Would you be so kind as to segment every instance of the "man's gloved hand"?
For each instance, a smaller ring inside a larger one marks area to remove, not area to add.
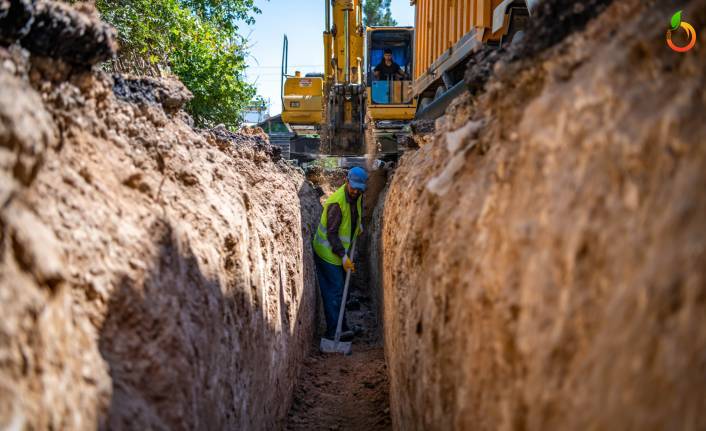
[[[346,255],[344,255],[343,260],[343,265],[344,271],[349,272],[347,271],[355,272],[355,266],[352,260]]]

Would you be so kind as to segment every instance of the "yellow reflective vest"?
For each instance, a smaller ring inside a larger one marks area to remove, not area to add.
[[[313,240],[313,247],[315,252],[322,260],[335,265],[342,265],[342,259],[334,253],[328,240],[327,235],[327,211],[329,206],[334,203],[338,204],[342,213],[342,219],[338,230],[338,234],[344,248],[348,252],[354,239],[362,230],[362,196],[359,196],[356,203],[357,209],[357,223],[355,233],[351,237],[351,210],[350,205],[346,198],[345,183],[326,200],[318,228]]]

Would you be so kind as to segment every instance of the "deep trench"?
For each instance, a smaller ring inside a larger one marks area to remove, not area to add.
[[[173,111],[188,100],[180,84],[164,80],[140,81],[137,94],[120,79],[84,69],[115,49],[106,26],[58,3],[43,11],[34,37],[23,37],[22,45],[40,57],[31,61],[0,46],[0,64],[19,63],[15,73],[0,68],[0,142],[0,160],[15,161],[1,166],[0,245],[0,359],[0,429],[212,429],[379,430],[396,429],[706,429],[706,366],[705,183],[703,50],[678,58],[663,46],[663,26],[673,11],[667,2],[619,2],[591,29],[554,50],[548,47],[595,16],[608,1],[543,1],[546,21],[535,21],[535,43],[471,64],[468,75],[475,99],[453,105],[434,137],[414,133],[421,146],[399,165],[386,195],[387,171],[372,171],[357,265],[347,308],[350,323],[362,327],[349,357],[318,352],[323,326],[318,288],[312,280],[311,234],[318,202],[309,183],[274,161],[263,136],[233,134],[221,128],[196,131]],[[381,219],[383,205],[389,217],[385,232],[385,340],[381,307]],[[686,2],[689,21],[706,29],[706,4],[697,0]],[[50,18],[104,44],[76,43],[60,25],[43,25]],[[46,56],[61,58],[78,69],[50,61]]]
[[[346,309],[346,315],[350,326],[356,329],[352,356],[320,353],[318,344],[325,328],[318,285],[317,330],[294,391],[292,406],[287,417],[285,430],[387,430],[392,429],[389,404],[389,384],[383,344],[381,296],[377,260],[377,246],[380,237],[379,220],[384,201],[383,189],[386,185],[387,171],[371,171],[370,187],[365,197],[364,216],[364,233],[359,237],[356,255],[356,271],[352,277]]]

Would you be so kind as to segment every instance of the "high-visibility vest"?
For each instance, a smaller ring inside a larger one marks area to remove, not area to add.
[[[342,259],[334,253],[328,240],[327,235],[327,211],[329,206],[334,203],[338,204],[341,210],[342,218],[338,231],[339,237],[347,253],[351,246],[353,240],[362,230],[362,195],[357,200],[357,223],[355,233],[351,237],[351,210],[350,205],[346,198],[345,183],[326,200],[318,228],[313,240],[313,247],[316,253],[322,260],[335,265],[342,265]]]

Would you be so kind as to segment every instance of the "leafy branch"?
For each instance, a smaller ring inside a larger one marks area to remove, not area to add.
[[[120,57],[126,59],[139,59],[157,69],[169,69],[181,79],[195,96],[187,108],[199,126],[210,126],[220,123],[236,128],[240,121],[240,113],[255,95],[255,88],[245,81],[246,40],[238,34],[238,23],[253,24],[255,15],[262,12],[254,5],[254,0],[96,0],[96,5],[104,20],[115,26],[118,31],[121,48]]]

